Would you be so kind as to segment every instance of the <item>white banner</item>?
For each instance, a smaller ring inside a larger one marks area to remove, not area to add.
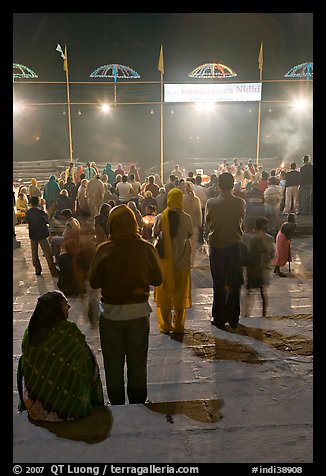
[[[223,83],[225,84],[164,84],[164,102],[211,102],[234,101],[260,101],[262,92],[262,83],[237,83],[229,84]]]

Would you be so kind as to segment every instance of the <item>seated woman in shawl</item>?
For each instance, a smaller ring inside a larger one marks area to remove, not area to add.
[[[191,299],[191,245],[189,240],[193,233],[192,219],[188,214],[183,211],[183,195],[180,189],[174,188],[168,193],[167,200],[167,207],[162,213],[157,215],[153,228],[153,236],[157,237],[161,231],[163,232],[164,250],[164,258],[160,260],[163,272],[163,283],[155,289],[154,297],[157,307],[158,329],[163,333],[168,333],[171,331],[177,333],[183,333],[186,314],[186,308],[190,308],[192,304]],[[174,314],[172,318],[172,310],[174,310]]]
[[[36,306],[22,340],[22,354],[19,361],[17,377],[18,388],[20,399],[19,411],[27,410],[31,420],[48,421],[65,421],[83,418],[93,413],[95,407],[104,405],[103,394],[98,365],[94,354],[86,342],[85,337],[74,322],[68,321],[69,305],[63,293],[59,291],[55,291],[46,293],[39,297]]]

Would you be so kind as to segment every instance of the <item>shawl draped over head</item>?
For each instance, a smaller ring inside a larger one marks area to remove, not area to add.
[[[75,419],[82,418],[91,414],[94,406],[103,405],[103,392],[96,358],[87,344],[84,336],[75,323],[67,320],[62,310],[62,303],[66,300],[64,294],[58,291],[45,293],[39,298],[36,307],[22,341],[22,355],[19,362],[17,377],[18,388],[21,400],[24,400],[28,409],[27,402],[23,396],[22,386],[23,379],[30,400],[38,403],[48,412],[53,412],[63,419]]]
[[[52,292],[48,292],[39,297],[37,303],[36,307],[31,317],[28,327],[29,338],[31,345],[37,345],[41,342],[44,335],[48,330],[50,328],[61,321],[64,321],[66,318],[63,312],[62,305],[66,300],[66,299],[63,293],[59,291],[54,291]]]
[[[33,186],[37,186],[37,180],[34,178],[32,178],[31,181],[31,185]]]
[[[110,238],[114,241],[124,240],[132,238],[137,236],[138,225],[134,214],[132,210],[124,204],[122,204],[112,208],[110,212],[108,222],[110,233]]]
[[[172,241],[169,218],[169,212],[176,209],[183,210],[183,194],[181,190],[177,188],[172,188],[169,192],[167,196],[167,207],[162,213],[162,226],[164,241],[164,257],[163,261],[164,275],[164,286],[169,290],[173,291],[175,287],[174,276],[173,251]]]

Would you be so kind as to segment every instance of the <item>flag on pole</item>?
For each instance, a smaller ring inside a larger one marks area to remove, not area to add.
[[[63,64],[63,68],[68,74],[68,67],[67,52],[67,48],[65,44],[64,60]]]
[[[64,60],[63,64],[63,68],[67,73],[68,71],[67,52],[67,50],[66,45],[65,48],[65,52],[63,52],[62,48],[59,43],[58,45],[57,43],[56,51],[60,52],[61,56],[63,59]]]
[[[56,51],[60,52],[61,53],[61,57],[64,59],[65,58],[64,55],[63,51],[60,45],[61,44],[57,44]]]
[[[259,53],[258,62],[260,71],[264,70],[263,69],[263,43],[261,42],[260,50]]]
[[[164,73],[164,68],[163,51],[163,45],[161,45],[160,54],[158,64],[158,69],[163,75]]]

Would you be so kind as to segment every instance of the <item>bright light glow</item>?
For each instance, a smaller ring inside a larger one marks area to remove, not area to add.
[[[13,102],[13,113],[15,114],[23,112],[24,108],[25,110],[25,105],[23,103],[19,102]]]
[[[294,108],[298,111],[301,111],[305,109],[307,106],[307,100],[303,98],[302,98],[295,100],[293,104]]]
[[[215,103],[213,102],[197,102],[195,105],[196,110],[202,112],[210,112],[214,111],[215,107]]]
[[[107,113],[111,110],[111,108],[109,104],[108,104],[105,103],[101,105],[101,108],[102,112]]]

